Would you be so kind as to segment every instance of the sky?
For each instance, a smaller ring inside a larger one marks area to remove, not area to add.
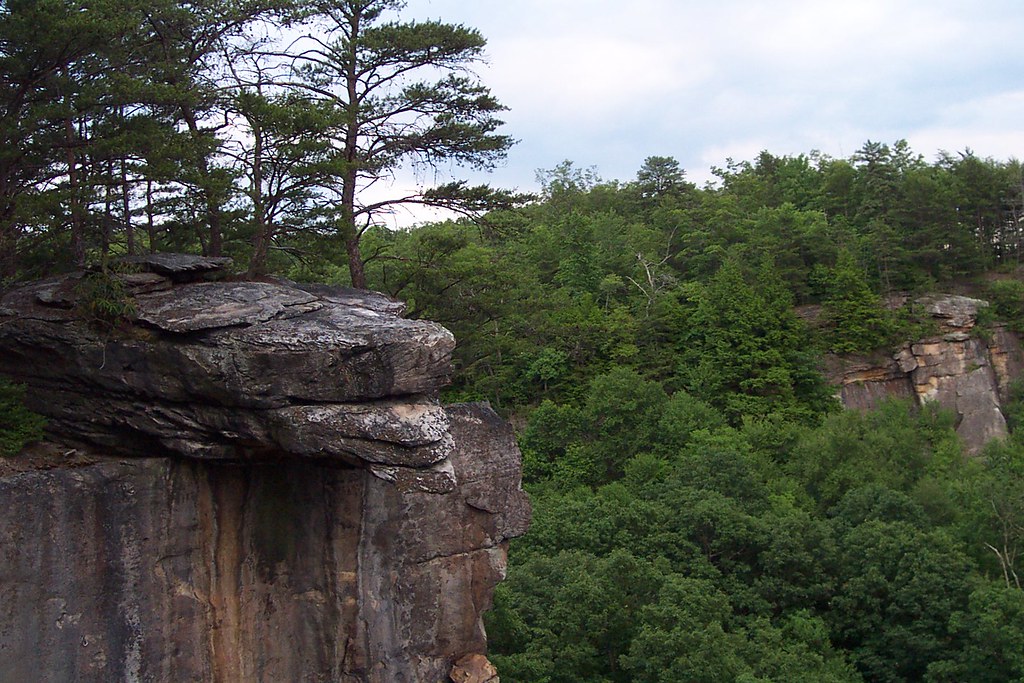
[[[400,19],[438,19],[479,29],[488,42],[486,63],[475,68],[480,79],[507,108],[503,133],[519,140],[502,166],[486,177],[446,167],[439,170],[437,181],[461,178],[527,191],[537,191],[536,173],[568,160],[581,169],[594,168],[601,179],[630,181],[648,156],[676,157],[690,180],[701,184],[713,178],[712,167],[755,158],[762,149],[781,156],[820,152],[835,157],[850,157],[868,140],[889,143],[904,139],[930,162],[943,150],[952,153],[969,149],[981,156],[1004,160],[1024,157],[1024,1],[1009,0],[409,0]]]

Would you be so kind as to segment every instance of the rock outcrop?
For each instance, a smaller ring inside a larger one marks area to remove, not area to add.
[[[90,293],[80,275],[43,281],[8,293],[0,301],[0,373],[29,385],[29,406],[48,417],[51,440],[0,464],[0,488],[6,511],[0,518],[0,544],[11,550],[0,569],[0,681],[441,681],[488,669],[482,616],[504,571],[506,540],[526,531],[530,507],[520,487],[520,459],[510,429],[485,405],[440,406],[435,395],[448,377],[453,339],[440,325],[401,318],[402,304],[372,293],[283,282],[231,282],[217,279],[224,261],[163,255],[138,259],[138,272],[116,277],[125,315],[100,327],[82,318]]]
[[[917,304],[939,324],[939,334],[905,345],[890,356],[850,357],[834,358],[828,373],[839,389],[839,396],[845,407],[864,410],[870,409],[886,398],[910,398],[921,404],[934,402],[956,414],[958,432],[969,453],[978,452],[989,440],[1007,436],[1007,426],[1001,407],[1008,398],[1010,383],[1024,368],[1024,352],[1018,337],[1001,325],[996,325],[983,336],[976,333],[975,327],[979,309],[988,305],[983,301],[962,296],[940,295],[920,299]]]

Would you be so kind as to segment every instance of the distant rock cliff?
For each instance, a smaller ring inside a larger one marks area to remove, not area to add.
[[[0,372],[29,386],[29,406],[48,417],[52,441],[0,463],[0,544],[9,550],[0,568],[0,681],[378,681],[384,683],[488,679],[482,616],[504,571],[506,539],[525,533],[530,507],[520,487],[520,458],[510,429],[485,405],[440,406],[435,393],[447,381],[453,338],[440,325],[401,318],[401,304],[367,292],[275,282],[219,282],[220,260],[160,255],[137,260],[137,272],[115,277],[128,302],[125,317],[102,328],[82,320],[83,298],[91,295],[78,275],[35,283],[0,298]]]
[[[954,413],[957,420],[957,430],[969,452],[977,452],[990,439],[1007,436],[1007,426],[1001,407],[1007,401],[1010,383],[1024,371],[1024,354],[1019,337],[1000,324],[980,335],[975,328],[979,308],[989,305],[981,300],[951,295],[937,295],[920,299],[917,304],[939,324],[940,334],[907,344],[891,355],[839,356],[830,358],[828,373],[845,407],[864,410],[872,408],[883,399],[893,397],[913,399],[920,404],[935,402]]]

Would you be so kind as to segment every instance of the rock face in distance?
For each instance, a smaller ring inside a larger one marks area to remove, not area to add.
[[[977,452],[991,439],[1005,437],[1008,429],[1000,406],[1007,400],[1010,382],[1024,370],[1024,351],[1017,336],[1002,326],[997,326],[984,337],[974,333],[979,308],[987,306],[987,302],[962,296],[936,295],[919,300],[918,304],[940,324],[940,334],[904,346],[891,356],[847,357],[836,359],[829,372],[833,382],[838,385],[840,398],[845,407],[864,410],[870,409],[886,398],[911,398],[922,404],[934,401],[957,416],[957,430],[969,453]]]
[[[0,487],[7,512],[0,516],[0,545],[17,549],[0,566],[0,681],[314,681],[431,683],[488,669],[482,617],[504,572],[506,540],[526,532],[530,507],[520,487],[520,457],[510,430],[486,405],[440,406],[434,396],[447,377],[453,339],[438,325],[400,318],[401,305],[377,294],[280,282],[240,283],[214,280],[223,262],[162,255],[140,262],[144,271],[121,277],[133,296],[135,314],[113,331],[99,331],[79,318],[75,277],[38,282],[0,298],[0,372],[28,385],[31,406],[49,417],[52,440],[0,464]]]

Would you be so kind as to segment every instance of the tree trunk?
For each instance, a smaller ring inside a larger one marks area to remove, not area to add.
[[[219,202],[213,187],[208,156],[201,154],[198,161],[198,171],[206,187],[200,188],[206,205],[208,232],[208,241],[201,240],[204,244],[204,255],[218,257],[222,255],[222,214]],[[189,106],[182,106],[182,114],[194,142],[199,143],[202,137],[194,111]]]
[[[356,173],[354,163],[351,163],[351,170],[346,171],[343,181],[342,194],[342,216],[339,231],[345,245],[352,287],[362,289],[367,289],[364,266],[360,250],[360,234],[355,222],[355,197]]]
[[[250,187],[250,198],[252,202],[252,217],[255,227],[255,232],[253,240],[253,251],[248,270],[248,276],[253,277],[264,274],[269,247],[272,238],[271,227],[266,219],[266,214],[263,193],[262,155],[263,147],[262,127],[254,116],[250,123],[254,143],[253,148],[252,175]]]
[[[345,159],[347,164],[342,181],[342,221],[341,232],[345,245],[352,287],[366,289],[365,270],[359,247],[360,233],[356,226],[355,198],[358,175],[359,99],[358,44],[361,37],[361,25],[362,13],[355,10],[349,19],[349,41],[345,77],[346,81],[347,101],[345,108]]]
[[[120,168],[122,195],[122,206],[123,220],[126,239],[126,244],[127,254],[131,255],[135,253],[134,225],[132,221],[130,187],[128,176],[126,159],[122,158],[120,161]]]
[[[84,224],[81,207],[77,158],[75,153],[77,138],[74,122],[70,117],[65,119],[65,132],[66,160],[68,172],[70,213],[71,223],[71,253],[73,265],[80,268],[85,266]]]
[[[15,278],[17,273],[17,258],[18,230],[15,223],[16,205],[16,192],[12,189],[11,170],[5,163],[0,169],[0,281]]]
[[[157,245],[153,199],[153,181],[147,178],[146,185],[146,204],[147,226],[147,231],[149,243],[149,253],[156,253],[157,249]]]
[[[5,220],[0,226],[0,287],[2,287],[3,281],[12,280],[17,276],[17,262],[16,239],[14,232],[14,227],[12,222]]]
[[[113,160],[109,159],[107,163],[104,194],[104,213],[102,225],[102,236],[101,247],[102,263],[106,264],[111,242],[113,235],[114,218],[113,213],[114,200],[113,195]]]
[[[360,250],[360,234],[355,223],[355,192],[356,174],[354,169],[346,172],[343,182],[342,195],[342,214],[339,232],[344,242],[352,287],[363,289],[367,288],[364,266]]]
[[[356,288],[363,289],[367,287],[365,275],[364,264],[361,256],[358,237],[354,232],[352,237],[346,236],[345,243],[352,286]]]

